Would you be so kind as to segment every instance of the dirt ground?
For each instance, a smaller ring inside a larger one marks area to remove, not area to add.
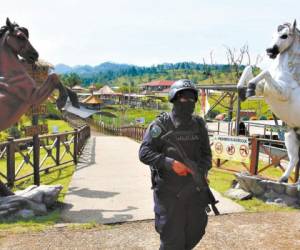
[[[273,249],[300,249],[300,212],[269,212],[267,213],[246,213],[216,216],[210,216],[206,234],[199,245],[194,249],[220,249],[224,250],[229,249]],[[153,221],[142,221],[140,222],[133,222],[90,229],[72,229],[69,227],[54,227],[46,231],[30,233],[21,233],[13,234],[6,232],[0,232],[0,250],[9,249],[19,249],[25,250],[46,249],[145,249],[150,250],[159,248],[159,238],[154,229],[153,225]]]

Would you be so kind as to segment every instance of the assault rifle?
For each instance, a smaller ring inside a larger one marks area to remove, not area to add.
[[[209,186],[205,177],[205,172],[200,170],[196,163],[188,158],[186,153],[181,145],[177,143],[173,135],[174,131],[169,131],[160,138],[171,146],[174,147],[180,158],[181,158],[183,162],[191,171],[192,176],[199,192],[203,190],[207,192],[209,203],[215,215],[220,215],[220,214],[216,206],[217,201],[214,196]]]

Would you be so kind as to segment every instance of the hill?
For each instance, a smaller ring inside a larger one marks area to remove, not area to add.
[[[174,80],[183,78],[187,78],[199,83],[213,83],[236,82],[234,74],[231,73],[237,68],[227,64],[219,64],[209,65],[196,63],[192,62],[166,63],[148,67],[125,64],[121,64],[109,62],[105,62],[96,66],[84,65],[72,67],[61,64],[56,66],[55,69],[56,73],[63,75],[63,79],[72,78],[80,79],[80,81],[76,81],[76,83],[80,82],[86,86],[92,83],[97,83],[101,85],[105,84],[119,86],[129,86],[133,87],[140,84],[153,80]],[[244,66],[241,66],[239,69],[241,72]]]

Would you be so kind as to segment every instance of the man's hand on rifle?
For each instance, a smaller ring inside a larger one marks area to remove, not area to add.
[[[181,176],[185,176],[189,173],[191,173],[191,170],[184,164],[183,163],[176,160],[174,160],[172,165],[172,169],[177,175]]]

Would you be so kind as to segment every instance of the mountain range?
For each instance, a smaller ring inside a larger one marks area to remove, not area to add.
[[[62,74],[75,73],[79,75],[88,75],[100,73],[105,73],[109,71],[116,71],[125,70],[134,67],[138,67],[138,66],[126,64],[121,64],[110,62],[105,62],[95,66],[85,65],[79,65],[72,67],[65,64],[57,64],[55,67],[54,71],[58,74]]]

